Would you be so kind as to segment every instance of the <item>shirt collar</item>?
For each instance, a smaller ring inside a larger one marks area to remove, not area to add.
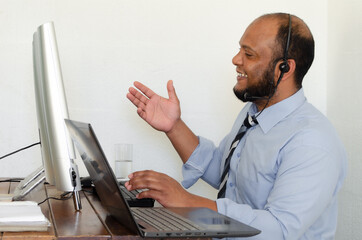
[[[306,100],[303,89],[301,89],[291,96],[265,109],[257,118],[259,124],[264,133],[266,133],[279,122],[291,113],[302,105]],[[256,106],[253,102],[248,110],[249,114],[257,116],[258,115]]]

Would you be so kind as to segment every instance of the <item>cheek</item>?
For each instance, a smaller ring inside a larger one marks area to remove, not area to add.
[[[256,65],[254,65],[248,69],[246,69],[248,76],[248,81],[250,84],[254,84],[258,83],[263,76],[265,68],[260,64]]]

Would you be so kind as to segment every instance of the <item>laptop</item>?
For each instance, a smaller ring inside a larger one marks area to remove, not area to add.
[[[121,193],[120,187],[92,128],[91,124],[64,119],[70,134],[92,180],[101,202],[108,212],[113,217],[132,232],[146,238],[181,237],[215,237],[219,238],[230,237],[245,237],[260,234],[259,230],[239,222],[233,219],[206,208],[165,208],[161,207],[145,208],[130,208],[127,202]]]

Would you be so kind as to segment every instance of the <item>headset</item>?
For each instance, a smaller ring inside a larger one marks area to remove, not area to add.
[[[283,74],[287,72],[288,72],[290,68],[288,62],[288,54],[290,43],[291,33],[292,25],[291,20],[291,16],[289,13],[289,27],[287,41],[285,47],[284,56],[282,60],[284,61],[280,64],[279,68],[281,72],[281,77],[279,77],[278,81],[280,81]]]
[[[274,88],[270,95],[268,97],[264,97],[250,96],[250,94],[246,92],[244,95],[245,100],[247,101],[251,101],[259,99],[264,99],[268,100],[264,108],[265,108],[271,98],[275,93],[278,86],[285,73],[287,73],[290,69],[290,67],[288,63],[288,54],[290,43],[292,31],[292,19],[290,14],[288,14],[289,18],[289,23],[287,40],[285,46],[283,58],[280,60],[284,61],[279,65],[279,69],[281,72],[276,84],[275,86],[272,81],[271,84],[273,87]]]

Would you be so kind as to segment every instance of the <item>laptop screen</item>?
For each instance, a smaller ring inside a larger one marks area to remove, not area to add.
[[[116,213],[112,216],[118,216],[117,218],[123,225],[136,234],[139,234],[139,230],[132,215],[125,199],[121,197],[121,193],[114,174],[106,159],[105,155],[101,148],[99,143],[90,124],[72,121],[65,119],[66,124],[73,140],[87,169],[94,184],[99,197],[101,199],[102,205],[106,208],[109,213]]]

